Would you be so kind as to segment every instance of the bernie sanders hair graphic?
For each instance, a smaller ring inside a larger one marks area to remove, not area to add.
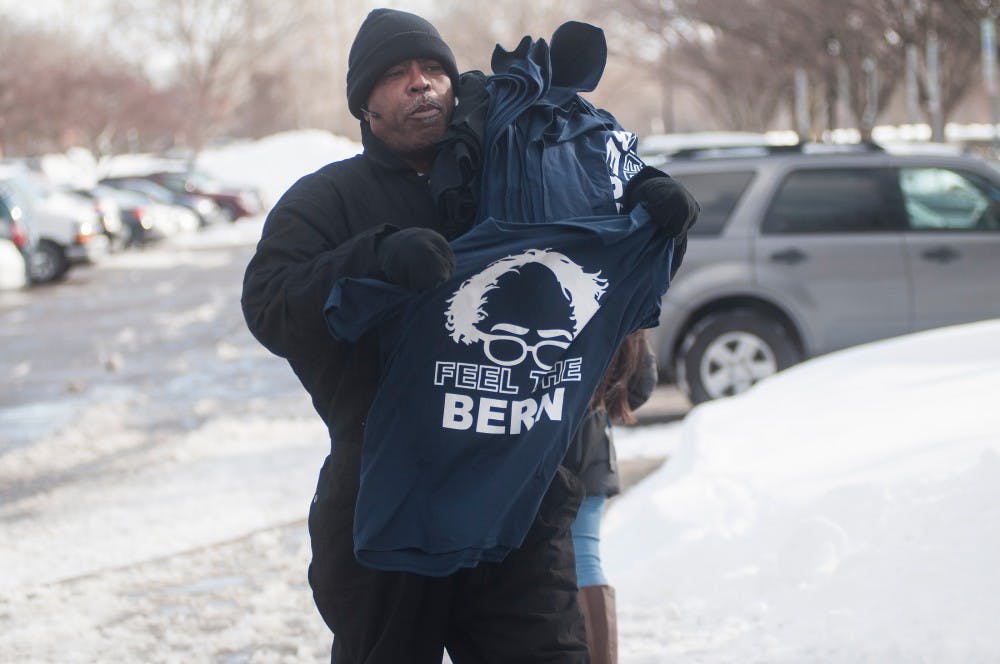
[[[446,328],[455,342],[470,345],[477,342],[484,343],[486,355],[500,366],[512,366],[523,361],[529,352],[540,366],[545,367],[538,355],[538,346],[553,346],[566,349],[600,307],[599,301],[609,286],[607,280],[600,277],[600,272],[589,273],[564,255],[548,249],[531,249],[519,254],[505,257],[490,264],[484,270],[464,281],[449,300],[446,312]],[[544,330],[538,332],[548,338],[533,346],[526,346],[516,337],[524,331],[516,326],[501,324],[488,332],[476,327],[487,315],[485,309],[490,291],[499,288],[498,281],[503,275],[520,272],[520,268],[531,263],[542,265],[552,272],[571,307],[572,331]],[[521,351],[515,358],[497,358],[489,351],[493,341],[512,341],[521,343]]]

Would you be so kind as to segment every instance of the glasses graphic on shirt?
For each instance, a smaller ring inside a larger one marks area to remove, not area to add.
[[[522,363],[529,353],[538,367],[543,370],[551,370],[555,362],[560,359],[572,340],[572,333],[561,329],[542,330],[533,330],[541,340],[530,346],[524,338],[532,329],[511,324],[499,323],[491,328],[490,332],[482,334],[486,355],[491,361],[500,366],[514,366]]]

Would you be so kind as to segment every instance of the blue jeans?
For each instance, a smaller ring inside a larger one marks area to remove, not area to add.
[[[600,543],[600,524],[606,497],[602,495],[586,496],[580,507],[575,521],[572,526],[572,536],[576,561],[577,583],[578,587],[601,585],[608,585],[607,580],[602,571],[599,547]]]

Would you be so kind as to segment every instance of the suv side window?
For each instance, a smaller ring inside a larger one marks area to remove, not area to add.
[[[762,232],[772,234],[867,232],[889,230],[897,227],[898,216],[887,185],[888,169],[874,168],[844,168],[840,169],[811,169],[792,172],[784,180],[772,201],[762,226]]]
[[[732,172],[695,173],[675,177],[691,192],[701,207],[701,212],[696,223],[690,229],[689,236],[702,236],[717,235],[721,233],[741,196],[754,177],[754,171],[734,171]]]
[[[1000,230],[1000,193],[995,186],[984,179],[971,174],[964,174],[945,168],[930,167],[926,168],[902,168],[898,175],[911,230]]]

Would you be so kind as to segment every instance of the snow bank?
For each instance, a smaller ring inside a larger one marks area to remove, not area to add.
[[[624,662],[660,662],[672,657],[701,662],[994,661],[1000,654],[994,619],[1000,612],[1000,440],[1000,411],[994,403],[1000,391],[1000,357],[995,351],[999,320],[877,343],[817,359],[762,382],[746,394],[693,409],[680,428],[676,455],[660,470],[611,507],[604,529],[606,572],[619,589]]]
[[[205,150],[199,157],[197,166],[228,181],[253,185],[260,189],[268,206],[272,204],[299,178],[331,162],[347,158],[361,152],[362,146],[357,142],[319,130],[303,130],[278,134],[256,141],[232,144],[216,149]]]

